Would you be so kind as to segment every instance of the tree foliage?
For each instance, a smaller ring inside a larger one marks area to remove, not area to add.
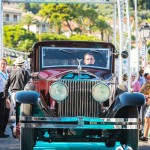
[[[73,35],[68,39],[73,41],[75,40],[80,41],[99,41],[99,39],[94,36],[81,35],[75,34],[77,35]]]
[[[29,13],[28,13],[24,16],[23,16],[21,20],[20,19],[20,23],[23,25],[26,25],[27,26],[27,30],[30,31],[30,27],[32,24],[36,24],[37,20],[35,19],[33,14]]]
[[[37,14],[41,7],[39,6],[42,6],[37,3],[22,3],[18,5],[20,5],[21,8],[22,6],[22,9],[26,12],[32,12],[33,14]]]
[[[21,7],[27,12],[31,12],[42,17],[42,21],[49,21],[51,33],[33,34],[35,33],[30,32],[30,25],[38,23],[34,16],[29,13],[22,18],[21,25],[27,25],[28,31],[24,29],[19,25],[15,26],[4,26],[4,45],[10,48],[16,49],[22,51],[29,51],[33,43],[39,40],[67,40],[69,39],[65,36],[66,31],[70,35],[69,40],[85,40],[91,41],[95,40],[96,41],[100,39],[91,35],[95,34],[96,37],[99,33],[101,36],[101,41],[106,41],[109,37],[113,37],[112,29],[108,23],[109,18],[113,19],[114,9],[112,5],[102,4],[95,4],[97,5],[87,3],[83,4],[60,4],[56,3],[48,4],[44,3],[40,4],[34,3],[27,3],[25,4],[21,4]],[[138,13],[139,21],[142,22],[143,20],[149,22],[150,15],[149,11],[150,9],[150,0],[138,0]],[[134,0],[129,1],[130,7],[130,15],[133,16],[135,15],[134,9],[135,7]]]
[[[76,9],[75,5],[71,4],[44,4],[41,6],[41,10],[39,11],[39,15],[40,15],[46,19],[44,20],[49,20],[50,23],[53,28],[54,26],[55,31],[59,34],[61,34],[61,30],[63,22],[65,21],[67,23],[66,26],[70,29],[71,33],[73,31],[71,27],[70,22],[71,21],[77,17],[74,10]]]
[[[106,22],[107,19],[105,17],[101,16],[100,15],[96,21],[96,23],[94,27],[95,29],[100,31],[101,35],[101,39],[103,42],[104,38],[104,31],[106,33],[107,31],[107,35],[108,34],[112,32],[111,29],[110,25]]]
[[[5,25],[4,28],[4,46],[18,50],[23,51],[27,52],[26,51],[30,48],[28,48],[30,44],[31,46],[36,40],[37,42],[37,40],[34,33],[30,32],[18,25],[17,26],[11,25]],[[26,42],[26,47],[25,45]],[[24,49],[23,47],[24,44]]]
[[[7,60],[7,64],[11,66],[12,66],[15,60],[9,57],[4,58]]]
[[[64,35],[55,34],[49,33],[42,33],[41,35],[37,34],[36,33],[36,38],[39,39],[43,40],[41,41],[55,40],[67,40],[67,37]],[[38,37],[41,36],[40,38]]]

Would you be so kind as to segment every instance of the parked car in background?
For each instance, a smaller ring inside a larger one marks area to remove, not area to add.
[[[25,90],[16,93],[17,109],[20,115],[18,115],[18,122],[20,122],[20,132],[21,150],[32,150],[37,141],[50,142],[79,142],[105,142],[106,147],[114,147],[118,140],[122,146],[130,145],[134,150],[138,150],[138,111],[137,106],[143,105],[146,101],[142,93],[129,93],[125,85],[118,85],[117,77],[115,74],[115,49],[114,45],[110,43],[98,42],[76,41],[45,41],[43,42],[38,42],[34,44],[30,54],[31,64],[31,76],[32,80],[26,86]],[[84,55],[88,53],[93,55],[95,60],[95,64],[84,65]]]

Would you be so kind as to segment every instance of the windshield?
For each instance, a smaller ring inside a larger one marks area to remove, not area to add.
[[[99,68],[110,69],[110,59],[111,61],[110,49],[106,48],[78,48],[54,47],[41,47],[41,56],[40,54],[41,60],[41,68],[55,67],[58,66],[78,66],[79,64],[86,67],[92,67]]]

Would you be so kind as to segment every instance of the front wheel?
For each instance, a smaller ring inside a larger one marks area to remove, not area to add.
[[[21,133],[20,138],[21,150],[33,150],[34,144],[34,129],[30,128],[21,128],[21,130],[20,135]]]
[[[121,133],[123,134],[119,136],[123,137],[121,139],[121,144],[131,146],[133,150],[138,150],[138,146],[139,130],[139,126],[137,123],[137,129],[126,129]],[[126,110],[119,113],[123,115],[124,116],[120,116],[118,117],[131,118],[137,118],[138,120],[138,108],[136,107],[126,107],[123,109],[127,109]],[[125,114],[123,113],[124,111],[125,113]]]
[[[20,138],[21,150],[33,150],[34,144],[35,146],[34,135],[34,129],[32,128],[21,128],[20,131]],[[21,104],[20,115],[21,116],[32,116],[32,105],[28,104]]]
[[[129,129],[131,130],[127,130],[126,133],[126,144],[132,147],[133,150],[138,150],[138,144],[139,130],[137,129]]]

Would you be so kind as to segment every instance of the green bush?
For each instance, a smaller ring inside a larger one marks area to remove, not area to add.
[[[31,45],[33,45],[33,43],[37,41],[37,40],[34,33],[30,32],[18,25],[14,26],[15,25],[5,25],[4,28],[4,46],[10,48],[21,51],[23,51],[27,52],[30,48]]]
[[[43,34],[38,35],[40,34],[36,34],[36,38],[40,40],[38,41],[42,41],[55,40],[67,40],[67,37],[64,35],[55,34],[47,33],[41,33]]]
[[[73,35],[68,39],[70,40],[83,41],[99,41],[99,39],[97,37],[93,36],[82,35],[76,34],[77,35]]]

